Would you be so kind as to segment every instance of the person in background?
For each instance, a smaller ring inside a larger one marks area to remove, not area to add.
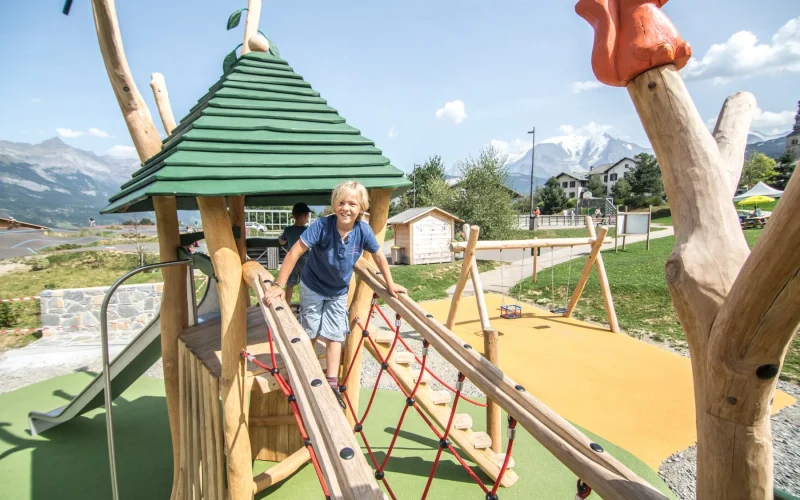
[[[285,227],[282,233],[279,237],[279,244],[289,250],[295,245],[305,231],[307,227],[310,215],[310,209],[306,203],[298,203],[293,206],[292,213],[294,220],[293,225]],[[287,302],[291,303],[295,286],[299,283],[302,271],[307,261],[308,255],[304,253],[297,262],[288,278],[286,285],[286,292]]]
[[[364,251],[370,252],[386,283],[387,290],[394,298],[399,293],[406,293],[406,289],[393,281],[388,263],[371,227],[360,219],[369,206],[368,192],[363,185],[354,181],[348,181],[339,185],[333,190],[331,204],[334,215],[321,217],[312,223],[293,246],[285,258],[275,282],[266,292],[264,300],[268,305],[284,297],[289,277],[300,257],[308,251],[308,261],[301,274],[300,312],[301,324],[313,343],[321,336],[326,340],[327,380],[342,408],[347,408],[339,392],[338,377],[342,345],[350,331],[347,307],[347,298],[350,281],[356,263]]]

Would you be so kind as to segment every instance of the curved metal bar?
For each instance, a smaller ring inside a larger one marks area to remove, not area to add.
[[[144,271],[181,265],[186,265],[189,269],[188,278],[191,285],[189,289],[193,290],[193,266],[191,260],[181,260],[147,265],[139,267],[127,273],[118,279],[107,291],[103,300],[100,313],[100,319],[103,371],[107,438],[108,442],[112,492],[113,500],[119,500],[114,443],[112,415],[112,404],[109,349],[107,318],[107,308],[116,289],[130,277]]]

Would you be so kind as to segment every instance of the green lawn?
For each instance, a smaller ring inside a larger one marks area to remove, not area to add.
[[[450,263],[407,266],[394,266],[391,270],[394,281],[406,287],[411,298],[416,301],[439,299],[447,297],[447,289],[457,282],[461,267],[461,261]],[[481,272],[489,271],[497,267],[493,261],[478,261],[478,266]]]
[[[651,240],[651,251],[646,251],[644,243],[630,244],[627,251],[616,253],[609,251],[603,252],[604,261],[621,328],[629,334],[636,336],[649,335],[657,341],[667,341],[673,344],[682,344],[686,339],[676,316],[664,276],[664,266],[676,240],[673,236]],[[529,279],[522,282],[522,296],[529,301],[537,302],[546,307],[565,307],[568,278],[571,293],[583,267],[586,258],[572,260],[571,276],[569,262],[554,267],[552,276],[555,286],[551,288],[551,271],[540,271],[538,283],[534,285]],[[575,314],[578,318],[605,324],[606,320],[605,310],[596,275],[592,272]],[[795,337],[788,352],[782,375],[784,379],[800,380],[800,338]],[[761,229],[747,229],[744,234],[751,249],[761,233]],[[509,293],[515,296],[518,292],[518,283]]]
[[[660,224],[666,226],[673,226],[673,220],[671,215],[664,217],[653,217],[653,223]],[[773,212],[779,200],[775,200],[777,201],[762,204],[758,204],[762,211]],[[751,206],[742,207],[735,205],[736,210],[740,210],[751,211],[755,209],[755,206],[749,205]],[[664,207],[657,207],[660,208],[666,208]]]

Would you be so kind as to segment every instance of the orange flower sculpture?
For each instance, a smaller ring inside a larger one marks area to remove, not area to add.
[[[679,69],[684,68],[691,56],[691,48],[688,43],[682,40],[677,30],[670,20],[660,9],[669,0],[579,0],[575,8],[577,13],[587,21],[595,29],[595,35],[592,59],[593,72],[600,81],[611,86],[626,86],[632,79],[653,68],[673,63]]]

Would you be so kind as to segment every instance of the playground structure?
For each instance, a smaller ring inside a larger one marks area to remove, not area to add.
[[[387,484],[380,468],[372,474],[352,432],[359,432],[354,411],[346,418],[324,380],[317,354],[285,302],[248,310],[247,282],[260,299],[271,276],[256,263],[245,262],[244,197],[262,204],[283,204],[301,197],[303,201],[325,203],[332,187],[351,175],[369,188],[371,226],[382,243],[391,192],[409,185],[370,142],[342,120],[278,55],[274,45],[256,31],[262,2],[249,0],[242,55],[226,66],[225,75],[178,126],[172,116],[163,79],[154,78],[152,85],[168,139],[163,144],[127,66],[112,0],[92,0],[98,37],[108,74],[143,166],[105,210],[123,212],[155,209],[162,263],[176,261],[179,246],[177,209],[200,208],[219,296],[219,318],[191,327],[183,266],[165,267],[160,336],[174,462],[172,498],[245,499],[286,477],[311,459],[327,497],[334,498],[382,499],[378,478]],[[687,63],[691,50],[652,1],[580,0],[576,10],[596,27],[593,69],[603,83],[627,87],[659,159],[676,226],[677,248],[667,265],[667,280],[691,349],[698,417],[698,498],[766,498],[772,490],[769,406],[786,348],[800,321],[800,226],[791,218],[800,208],[800,180],[794,178],[750,257],[730,200],[741,168],[753,97],[739,93],[726,100],[712,139],[676,71]],[[368,256],[358,262],[348,298],[352,330],[345,347],[343,374],[358,385],[364,344],[385,365],[417,410],[435,419],[436,395],[418,392],[425,374],[424,362],[416,380],[405,381],[399,357],[362,319],[370,317],[376,294],[461,373],[458,386],[467,377],[497,406],[510,414],[510,438],[517,422],[576,474],[580,485],[588,485],[605,499],[647,499],[664,497],[502,372],[406,296],[391,297]],[[478,242],[479,228],[470,228],[467,242],[453,248],[466,254],[447,325],[452,325],[463,288],[471,273],[477,297],[482,296],[474,256],[477,248],[530,248],[592,244],[592,251],[579,282],[596,266],[605,295],[608,288],[599,251],[606,237],[588,224],[589,238],[511,242]],[[509,453],[499,464],[494,449],[483,465],[471,429],[454,425],[459,389],[443,428],[441,450],[452,449],[447,435],[473,445],[460,447],[498,483],[513,484]],[[254,479],[251,464],[259,455],[282,461]],[[609,292],[606,304],[612,331],[618,331]],[[578,286],[564,315],[570,315],[580,295]],[[347,392],[350,408],[358,408],[357,392]]]

